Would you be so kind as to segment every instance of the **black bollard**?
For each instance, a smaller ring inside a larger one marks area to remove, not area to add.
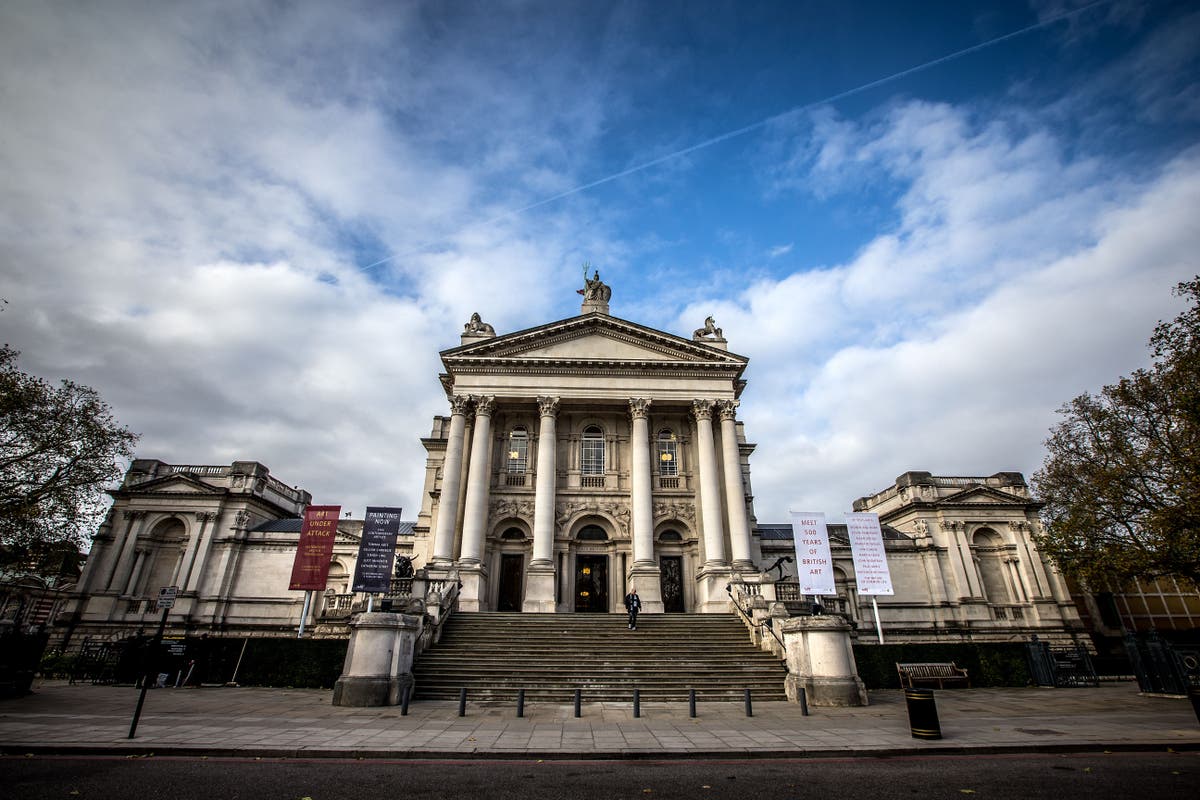
[[[517,709],[516,716],[521,719],[524,715],[525,689],[519,689],[517,697]]]
[[[1200,686],[1196,685],[1189,685],[1187,691],[1191,703],[1198,722],[1200,722]]]
[[[904,690],[910,725],[912,738],[930,740],[941,739],[942,737],[933,690],[921,688],[909,688]]]
[[[460,717],[464,717],[466,713],[466,706],[467,690],[465,687],[460,689],[458,715]]]
[[[401,715],[404,716],[408,715],[409,704],[411,693],[411,685],[407,685],[403,687],[401,697]]]
[[[806,689],[803,687],[799,687],[799,700],[802,716],[809,716],[809,710],[807,700]]]
[[[574,717],[578,719],[581,715],[581,689],[577,688],[575,691],[574,700]]]
[[[744,691],[745,717],[753,717],[752,703],[751,698],[751,690],[747,687]]]
[[[689,690],[689,717],[694,718],[697,716],[696,711],[696,693],[694,688]]]
[[[640,690],[635,688],[633,691],[633,718],[640,718]]]

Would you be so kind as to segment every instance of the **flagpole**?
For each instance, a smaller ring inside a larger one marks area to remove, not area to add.
[[[876,595],[872,595],[872,604],[875,622],[878,636],[878,640],[880,644],[884,643],[883,633],[876,599]]]
[[[304,629],[308,614],[309,614],[312,595],[312,591],[306,591],[302,614],[297,637],[298,639],[303,637]]]

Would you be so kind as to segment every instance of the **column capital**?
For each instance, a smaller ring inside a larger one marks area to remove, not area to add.
[[[629,403],[631,417],[634,419],[643,419],[647,418],[649,409],[653,400],[646,398],[630,398]]]
[[[452,395],[449,399],[452,415],[461,415],[465,416],[468,412],[471,401],[470,396],[464,395]]]
[[[202,523],[210,522],[214,520],[216,516],[214,512],[198,511],[195,514],[196,520]]]
[[[736,400],[722,400],[715,403],[719,412],[721,420],[735,420],[736,416],[736,409],[740,406],[740,401]]]
[[[475,408],[475,413],[477,417],[484,416],[490,416],[495,409],[496,401],[494,395],[481,395],[473,397]]]
[[[704,419],[711,421],[714,401],[709,399],[698,399],[693,401],[692,406],[692,411],[693,415],[697,421]]]
[[[141,519],[145,517],[147,512],[143,510],[134,511],[126,510],[122,514],[126,520],[135,519]]]
[[[556,417],[559,409],[560,402],[560,398],[555,396],[538,396],[537,401],[541,417]]]

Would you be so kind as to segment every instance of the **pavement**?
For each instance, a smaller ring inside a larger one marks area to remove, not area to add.
[[[353,708],[333,707],[329,690],[218,687],[149,690],[135,738],[127,738],[138,693],[134,688],[48,681],[35,686],[32,695],[0,701],[0,753],[299,758],[492,758],[513,759],[877,757],[902,755],[1150,750],[1200,750],[1200,725],[1188,699],[1140,695],[1134,683],[1107,683],[1095,688],[954,689],[935,692],[943,739],[928,741],[911,737],[903,693],[895,689],[870,692],[870,705],[858,708],[812,708],[809,717],[790,702],[757,702],[748,718],[743,703],[698,702],[696,718],[690,718],[687,703],[643,703],[637,719],[629,703],[583,703],[577,719],[572,705],[527,703],[520,719],[514,703],[467,702],[465,716],[459,718],[457,701],[413,701],[406,716],[399,707]]]

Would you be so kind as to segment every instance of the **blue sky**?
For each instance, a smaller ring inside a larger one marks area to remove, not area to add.
[[[1169,288],[1198,272],[1200,177],[1200,11],[1187,2],[1028,3],[466,2],[413,3],[7,4],[0,8],[0,261],[4,279],[0,336],[23,352],[22,364],[49,379],[68,376],[100,388],[122,421],[143,434],[139,455],[181,464],[256,459],[325,503],[417,506],[430,417],[445,410],[436,360],[475,310],[502,333],[577,314],[580,263],[590,261],[613,287],[613,314],[686,336],[711,313],[751,364],[743,405],[759,520],[784,521],[789,508],[839,513],[910,468],[957,475],[1036,469],[1058,405],[1147,363],[1146,341],[1155,322],[1179,311]]]

